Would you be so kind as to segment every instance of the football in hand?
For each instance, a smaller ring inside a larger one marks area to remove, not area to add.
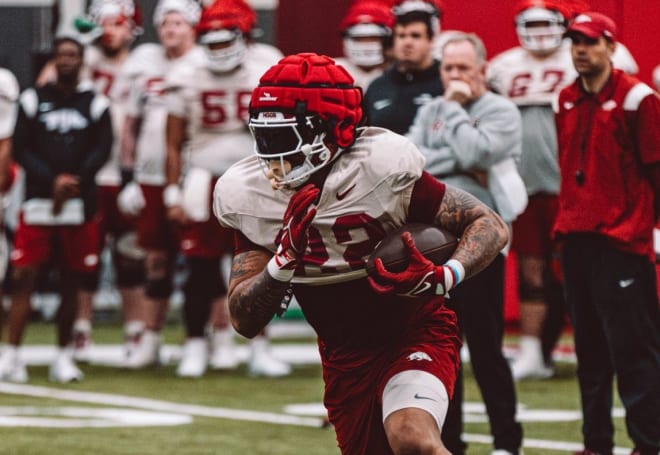
[[[409,252],[400,236],[406,231],[410,232],[417,248],[423,255],[437,265],[441,265],[451,258],[458,244],[458,238],[453,234],[436,226],[424,224],[410,223],[388,233],[385,237],[377,246],[368,258],[366,266],[367,273],[372,277],[376,277],[374,261],[377,257],[381,259],[386,269],[392,272],[401,272],[407,268],[409,261]]]

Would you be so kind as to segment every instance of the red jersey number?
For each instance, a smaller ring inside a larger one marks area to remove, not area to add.
[[[202,125],[206,128],[211,128],[220,126],[233,115],[237,118],[247,122],[248,118],[248,111],[251,92],[242,91],[236,92],[229,92],[222,90],[206,91],[201,93],[200,96],[202,107]],[[233,107],[232,105],[235,106],[236,112],[226,112]],[[231,97],[235,97],[234,103],[231,103]]]
[[[508,94],[509,98],[521,97],[526,95],[531,85],[533,78],[531,73],[522,73],[517,75],[512,79]],[[549,69],[544,71],[541,77],[541,87],[543,87],[542,93],[554,93],[560,85],[564,77],[564,71]]]
[[[332,228],[335,244],[344,247],[342,257],[349,270],[357,270],[364,266],[363,257],[371,252],[384,236],[385,232],[380,222],[366,213],[359,213],[342,216],[337,218]],[[335,267],[323,266],[330,258],[332,251],[328,251],[321,234],[316,228],[310,227],[309,232],[308,255],[305,256],[305,262],[319,266],[322,272],[338,272]]]

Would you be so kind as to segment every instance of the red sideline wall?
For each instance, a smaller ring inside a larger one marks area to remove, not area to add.
[[[279,7],[277,11],[276,32],[277,45],[285,54],[308,51],[312,51],[332,56],[341,55],[341,41],[338,31],[338,25],[346,10],[353,0],[279,0]],[[592,0],[594,10],[600,11],[614,18],[620,30],[620,39],[632,52],[640,67],[640,78],[650,84],[653,68],[660,63],[660,36],[657,25],[660,21],[660,0]],[[445,30],[454,29],[477,33],[482,37],[491,56],[518,44],[513,25],[513,7],[518,0],[501,0],[496,2],[488,0],[444,0],[445,10],[442,26]]]

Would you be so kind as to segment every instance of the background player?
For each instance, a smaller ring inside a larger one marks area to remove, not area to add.
[[[226,284],[220,270],[220,259],[230,251],[232,238],[230,231],[221,228],[211,215],[211,192],[216,180],[228,167],[248,154],[252,148],[252,140],[246,126],[248,108],[251,92],[266,67],[261,60],[247,60],[247,45],[245,35],[252,29],[252,20],[242,13],[244,9],[232,1],[218,0],[203,11],[198,28],[199,42],[206,53],[206,58],[202,64],[179,66],[166,79],[168,94],[166,187],[164,193],[164,202],[170,219],[181,228],[181,250],[188,265],[188,275],[184,290],[185,300],[183,310],[187,338],[177,374],[184,377],[198,377],[204,374],[209,360],[205,332],[213,302],[219,305],[212,336],[213,352],[210,365],[215,368],[233,368],[238,364],[233,349],[233,332],[228,319],[226,303]],[[260,336],[251,343],[252,352],[248,367],[250,373],[256,375],[279,376],[289,374],[290,366],[270,356],[266,336]]]
[[[123,213],[135,218],[138,246],[146,252],[144,263],[136,262],[135,267],[145,267],[146,280],[143,299],[135,304],[142,308],[134,313],[143,318],[136,327],[131,327],[129,332],[136,334],[130,341],[126,366],[134,369],[159,362],[160,334],[169,306],[169,301],[173,288],[173,265],[178,246],[163,204],[163,191],[166,181],[165,173],[166,147],[165,143],[167,110],[165,99],[165,76],[177,65],[186,65],[203,59],[203,53],[195,44],[196,34],[195,27],[198,23],[201,12],[199,5],[194,0],[160,0],[156,7],[153,17],[154,26],[158,32],[160,44],[144,44],[133,50],[121,72],[130,88],[122,139],[122,168],[134,176],[119,195],[118,204]],[[143,272],[137,269],[136,274]]]

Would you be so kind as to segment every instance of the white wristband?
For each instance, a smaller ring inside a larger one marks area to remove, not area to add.
[[[269,275],[273,278],[278,281],[285,282],[290,282],[294,275],[295,269],[281,269],[276,260],[276,256],[273,256],[267,264],[267,271]]]
[[[182,192],[179,186],[175,184],[168,184],[163,193],[163,202],[165,207],[169,208],[182,205],[183,196]]]
[[[446,288],[447,290],[456,287],[465,277],[465,270],[462,264],[458,260],[454,259],[451,259],[443,265],[452,271],[451,276],[452,283],[446,283]],[[447,282],[449,277],[445,276],[445,281]]]

